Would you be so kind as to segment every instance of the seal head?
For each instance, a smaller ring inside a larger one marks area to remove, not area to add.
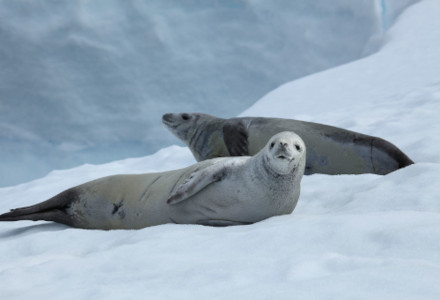
[[[168,113],[163,115],[162,120],[163,123],[173,134],[187,145],[193,154],[197,161],[201,161],[207,158],[230,156],[223,140],[223,133],[220,131],[223,126],[224,119],[218,118],[210,115],[199,113]]]
[[[202,114],[191,113],[193,114],[185,113],[168,113],[163,115],[162,121],[173,134],[180,139],[184,141],[189,141],[194,135],[197,130],[199,123],[199,119],[202,117],[201,123],[203,120]]]
[[[282,175],[286,175],[291,173],[296,170],[302,162],[304,166],[306,148],[302,139],[295,133],[285,131],[287,132],[282,132],[272,137],[267,144],[264,154],[264,161],[266,166],[276,173]]]

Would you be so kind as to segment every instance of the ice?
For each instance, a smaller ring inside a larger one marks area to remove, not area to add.
[[[317,174],[303,177],[300,199],[294,212],[290,215],[274,217],[252,225],[221,228],[170,224],[138,230],[116,230],[112,231],[82,230],[45,222],[4,222],[0,224],[0,288],[4,299],[138,299],[429,299],[440,298],[440,200],[440,157],[437,151],[440,147],[438,117],[440,110],[440,17],[440,1],[424,0],[406,9],[386,33],[386,41],[377,53],[351,63],[290,82],[269,93],[242,114],[297,118],[332,124],[383,137],[393,142],[415,160],[416,164],[384,176],[370,174],[333,176]],[[95,178],[117,173],[151,172],[184,167],[194,162],[189,149],[172,145],[149,156],[126,159],[98,165],[85,165],[67,170],[53,171],[45,177],[25,183],[0,189],[0,212],[41,201],[67,188]]]
[[[224,117],[234,117],[268,92],[285,82],[357,59],[377,50],[383,41],[384,23],[392,24],[399,13],[416,0],[360,1],[355,2],[344,0],[315,2],[298,0],[260,1],[120,1],[116,0],[74,1],[47,1],[41,2],[17,0],[0,2],[0,186],[13,185],[41,177],[54,169],[70,168],[86,163],[103,163],[130,157],[141,157],[175,143],[175,139],[160,123],[161,114],[169,112],[194,111],[209,113]]]

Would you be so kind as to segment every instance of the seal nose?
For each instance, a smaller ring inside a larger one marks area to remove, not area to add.
[[[172,123],[173,121],[173,114],[171,113],[167,113],[162,116],[162,120],[163,122]]]
[[[288,143],[286,142],[280,141],[279,146],[280,144],[280,147],[284,150],[288,148]]]

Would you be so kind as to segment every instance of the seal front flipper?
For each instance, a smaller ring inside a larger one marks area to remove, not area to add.
[[[231,157],[232,156],[249,156],[248,145],[248,133],[247,129],[245,125],[242,121],[238,120],[228,120],[223,127],[223,139],[226,147]]]
[[[173,205],[185,200],[194,195],[202,190],[207,186],[212,183],[220,181],[227,175],[227,171],[229,167],[230,167],[236,164],[230,161],[225,162],[221,161],[223,162],[218,162],[203,169],[194,171],[183,183],[179,185],[176,189],[170,196],[167,201],[168,204]]]
[[[210,226],[219,227],[233,226],[240,225],[247,225],[254,224],[251,222],[224,220],[209,219],[207,220],[201,220],[197,221],[197,224],[200,225]]]

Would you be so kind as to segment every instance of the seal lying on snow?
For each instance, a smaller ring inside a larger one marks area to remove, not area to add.
[[[295,207],[300,193],[300,182],[304,172],[306,151],[304,143],[299,136],[291,132],[282,132],[272,137],[265,147],[253,157],[218,158],[204,161],[182,169],[167,172],[133,175],[118,175],[101,178],[69,189],[44,202],[32,206],[15,209],[10,212],[0,215],[0,221],[39,220],[53,221],[75,227],[93,229],[135,229],[167,223],[179,223],[224,226],[254,223],[272,216],[291,213]]]
[[[197,161],[216,157],[250,155],[257,153],[266,143],[269,138],[277,132],[286,131],[294,131],[303,139],[307,147],[306,175],[315,173],[332,174],[352,174],[371,173],[383,175],[415,163],[395,146],[383,139],[331,126],[309,122],[287,119],[251,117],[224,119],[205,114],[195,113],[170,114],[163,114],[162,120],[169,130],[186,144],[191,150]]]

